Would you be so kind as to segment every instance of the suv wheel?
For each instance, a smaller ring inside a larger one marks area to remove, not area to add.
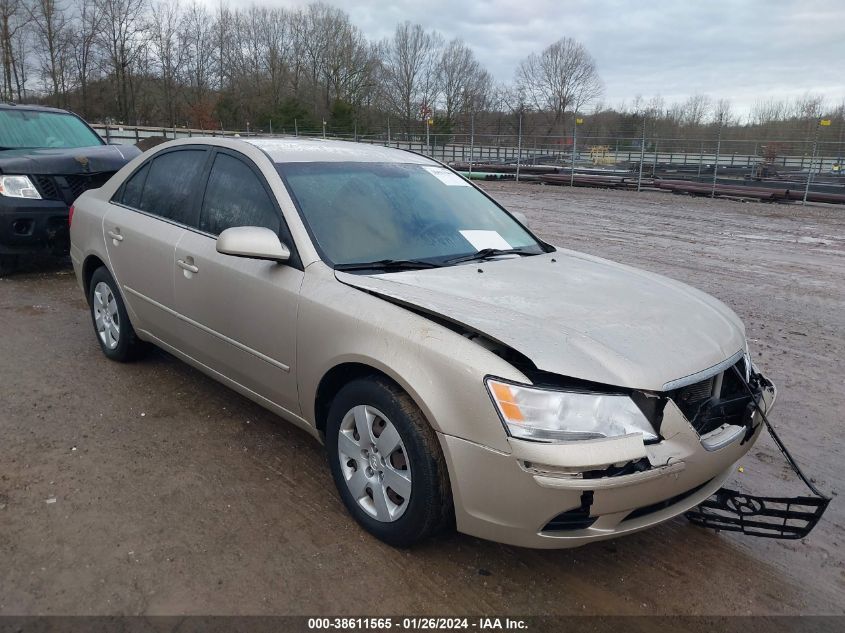
[[[435,533],[451,522],[453,515],[452,501],[446,465],[435,433],[411,398],[397,386],[384,378],[372,377],[355,380],[343,387],[332,402],[327,422],[326,440],[329,463],[336,486],[347,509],[364,528],[382,541],[401,547],[409,546]]]
[[[130,322],[121,296],[117,289],[117,285],[112,276],[105,267],[100,267],[93,273],[89,286],[89,302],[93,324],[98,341],[103,352],[109,359],[124,362],[137,358],[144,349],[145,345],[136,335]]]

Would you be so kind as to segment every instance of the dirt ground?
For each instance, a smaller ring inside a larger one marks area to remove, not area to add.
[[[0,282],[0,614],[546,614],[740,614],[845,613],[844,497],[835,497],[822,524],[803,542],[765,540],[700,530],[679,519],[639,534],[578,549],[540,552],[498,545],[457,534],[444,535],[410,551],[393,550],[365,534],[345,513],[333,488],[321,447],[305,434],[162,352],[129,366],[110,363],[99,352],[82,297],[67,266],[39,267]],[[845,210],[841,208],[774,206],[672,196],[496,183],[487,188],[506,205],[525,212],[536,231],[550,242],[653,270],[693,284],[727,302],[746,322],[755,360],[781,388],[773,420],[789,447],[822,489],[837,495],[845,489],[842,429],[845,406]],[[800,493],[773,444],[766,438],[743,460],[734,482],[750,491]]]

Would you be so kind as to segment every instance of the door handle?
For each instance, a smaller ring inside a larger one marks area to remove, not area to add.
[[[182,259],[178,259],[176,263],[181,268],[192,273],[198,273],[199,269],[198,267]]]
[[[124,236],[120,235],[119,229],[115,229],[115,230],[107,232],[108,236],[114,240],[119,242],[124,240]]]

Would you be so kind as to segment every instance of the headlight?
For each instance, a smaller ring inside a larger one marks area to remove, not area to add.
[[[0,177],[0,195],[19,198],[41,199],[40,195],[32,182],[27,176],[19,175],[4,175]]]
[[[552,442],[595,439],[641,433],[643,440],[657,440],[658,436],[647,419],[631,398],[626,395],[561,391],[518,385],[487,379],[486,384],[509,434],[513,437],[543,442]]]

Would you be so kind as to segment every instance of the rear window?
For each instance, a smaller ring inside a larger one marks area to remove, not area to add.
[[[184,225],[193,226],[195,222],[194,208],[199,192],[200,176],[204,167],[207,153],[205,150],[188,149],[167,152],[153,159],[146,178],[139,204],[137,208]]]
[[[59,148],[71,148],[97,146],[104,144],[101,138],[76,116],[67,113],[45,112],[22,109],[2,109],[0,113],[0,149]]]

